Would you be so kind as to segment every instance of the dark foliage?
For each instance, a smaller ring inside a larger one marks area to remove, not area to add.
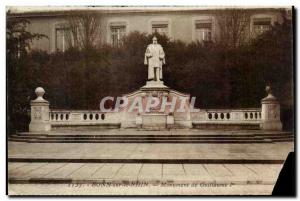
[[[34,62],[28,59],[28,55],[27,53],[30,48],[30,43],[35,39],[39,39],[46,36],[39,34],[34,34],[26,31],[26,27],[29,22],[23,19],[7,19],[6,40],[6,58],[7,80],[7,127],[12,134],[16,129],[20,129],[26,128],[29,122],[27,111],[29,107],[30,95],[32,89],[35,85],[35,81],[31,80],[31,76],[35,76],[42,73],[38,67],[38,65],[42,65],[43,61],[39,62]],[[37,81],[39,80],[37,76]]]

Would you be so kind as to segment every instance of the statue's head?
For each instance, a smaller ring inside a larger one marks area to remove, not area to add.
[[[157,44],[157,38],[154,36],[152,40],[153,42],[153,44]]]

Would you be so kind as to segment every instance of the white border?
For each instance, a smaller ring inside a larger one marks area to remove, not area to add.
[[[17,6],[43,6],[54,5],[58,6],[71,5],[83,5],[81,6],[90,5],[150,5],[154,6],[161,5],[169,5],[202,6],[204,5],[209,6],[234,6],[259,6],[263,5],[265,7],[282,7],[294,5],[299,9],[300,8],[300,0],[253,0],[249,1],[235,0],[228,0],[224,1],[218,0],[200,0],[202,1],[188,0],[183,1],[181,0],[173,0],[172,2],[168,0],[146,0],[142,1],[134,0],[120,0],[108,1],[86,0],[80,0],[82,1],[74,0],[65,1],[57,0],[51,0],[46,1],[36,0],[3,0],[0,2],[1,10],[1,14],[0,23],[1,27],[5,28],[6,10],[6,6],[12,5]],[[5,39],[5,29],[1,29],[4,30],[0,32],[0,37],[1,51],[0,49],[1,59],[0,77],[1,83],[0,87],[1,97],[0,111],[2,115],[0,117],[2,135],[1,140],[1,150],[0,152],[3,159],[2,165],[0,167],[1,176],[2,180],[0,183],[1,191],[1,198],[5,200],[9,198],[5,196],[6,180],[6,168],[4,163],[6,156],[6,143],[5,139],[6,127],[6,66],[5,56],[6,54]],[[299,48],[299,33],[298,31],[297,47]],[[26,198],[26,200],[36,200],[37,198]],[[54,199],[48,198],[39,198],[45,200],[52,200]],[[296,55],[298,59],[300,54],[299,49]],[[211,198],[202,197],[201,199],[210,200]],[[297,18],[297,28],[299,25],[299,17]],[[297,84],[297,94],[299,94],[299,87]],[[105,200],[112,199],[103,197],[101,199]],[[299,80],[299,70],[297,70],[297,76]],[[294,113],[300,114],[297,106],[297,111]],[[299,125],[299,116],[297,119],[297,125]],[[264,198],[257,198],[253,197],[257,200],[261,200]],[[58,200],[62,200],[64,198],[55,198]],[[298,186],[297,193],[299,193],[299,184]],[[299,172],[295,175],[299,176]],[[298,16],[299,16],[299,10],[298,11]],[[69,198],[72,199],[77,199],[75,198]],[[299,146],[299,141],[297,143]]]

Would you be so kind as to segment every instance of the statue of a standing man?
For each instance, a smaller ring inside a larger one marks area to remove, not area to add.
[[[153,43],[148,45],[145,53],[145,57],[144,64],[147,65],[148,65],[148,80],[151,80],[158,81],[162,80],[162,65],[165,64],[165,54],[161,45],[157,43],[157,39],[154,35],[153,39]]]

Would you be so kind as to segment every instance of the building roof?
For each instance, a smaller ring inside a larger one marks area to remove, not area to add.
[[[257,7],[259,6],[253,7],[229,7],[217,6],[219,7],[205,6],[198,7],[192,6],[133,6],[109,6],[111,7],[103,6],[65,6],[63,7],[55,6],[33,7],[15,6],[7,7],[6,9],[7,15],[13,17],[45,17],[64,16],[74,12],[81,12],[85,11],[101,13],[105,14],[128,13],[148,13],[177,12],[181,11],[188,12],[207,11],[216,10],[237,9],[241,9],[262,10],[266,11],[283,10],[281,9],[288,10],[292,7]]]

